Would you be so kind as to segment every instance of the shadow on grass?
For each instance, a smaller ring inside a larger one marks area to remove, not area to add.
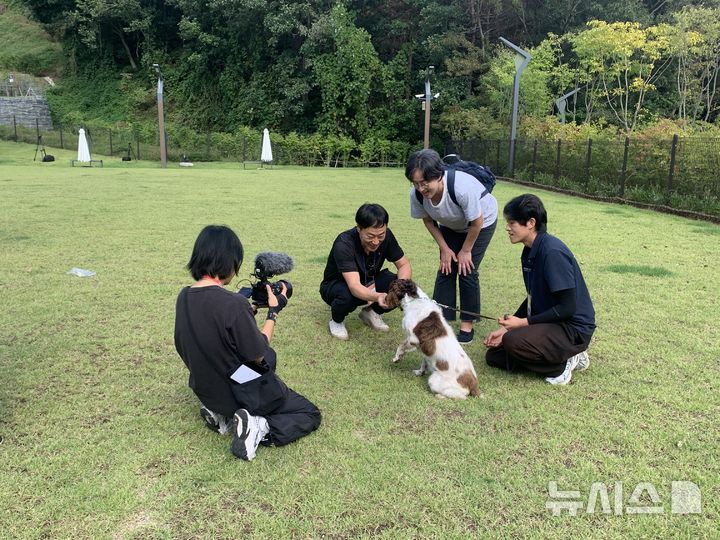
[[[666,277],[674,275],[674,273],[662,267],[658,267],[641,265],[623,265],[611,265],[605,268],[606,270],[614,273],[625,274],[636,274],[649,277]]]

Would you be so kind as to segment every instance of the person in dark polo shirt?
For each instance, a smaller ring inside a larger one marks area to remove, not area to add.
[[[545,376],[545,382],[556,385],[564,385],[570,382],[574,370],[582,371],[588,368],[590,363],[587,349],[596,326],[594,308],[579,266],[573,254],[561,240],[547,233],[547,213],[541,200],[536,195],[524,194],[509,201],[504,208],[506,227],[511,243],[521,243],[525,246],[521,256],[522,271],[527,297],[512,316],[507,315],[497,321],[502,327],[492,333],[483,341],[487,347],[486,361],[491,366],[512,371],[526,369]]]
[[[320,286],[321,297],[331,308],[331,317],[329,327],[331,335],[342,340],[348,340],[348,334],[343,320],[358,307],[363,306],[359,314],[360,321],[377,331],[389,331],[388,327],[383,320],[381,314],[389,311],[385,302],[385,298],[390,284],[394,279],[410,279],[412,275],[411,265],[388,226],[389,218],[387,211],[379,204],[365,203],[357,210],[355,218],[356,226],[339,234],[335,240],[327,260],[323,280]],[[382,268],[386,260],[394,264],[398,274]]]

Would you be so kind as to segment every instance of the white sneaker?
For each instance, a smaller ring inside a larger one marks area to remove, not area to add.
[[[231,448],[232,453],[237,457],[247,461],[251,461],[255,458],[256,452],[261,440],[269,433],[269,425],[264,417],[250,415],[246,409],[238,409],[234,416],[235,426]]]
[[[545,378],[546,382],[553,385],[567,385],[570,381],[572,376],[572,372],[578,364],[578,355],[576,355],[567,360],[566,367],[562,374],[556,377],[551,377]]]
[[[577,365],[574,371],[583,371],[589,368],[590,364],[590,359],[587,351],[584,351],[575,356],[579,359],[578,360]]]
[[[369,307],[365,307],[360,311],[359,316],[360,320],[365,324],[375,330],[385,332],[389,331],[389,326],[385,323],[380,315],[374,311]]]
[[[331,335],[336,338],[342,340],[348,340],[349,337],[344,322],[335,322],[332,318],[329,322],[329,327]]]

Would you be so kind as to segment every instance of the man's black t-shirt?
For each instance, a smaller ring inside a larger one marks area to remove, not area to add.
[[[190,371],[188,384],[203,404],[213,411],[231,417],[239,407],[232,394],[229,375],[243,363],[270,356],[274,364],[275,355],[266,338],[258,329],[250,304],[242,295],[228,291],[218,286],[186,288],[180,292],[177,301],[174,339],[176,350]]]
[[[358,231],[355,227],[338,235],[334,242],[326,264],[324,274],[323,283],[343,279],[342,272],[359,272],[361,284],[366,286],[373,281],[382,268],[386,259],[391,262],[395,262],[403,257],[404,253],[390,229],[387,229],[385,238],[376,251],[367,255],[362,247]]]

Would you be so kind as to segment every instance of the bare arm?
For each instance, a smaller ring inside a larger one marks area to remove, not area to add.
[[[349,288],[352,295],[357,298],[371,303],[376,302],[383,306],[386,294],[387,293],[380,293],[363,285],[360,280],[359,272],[343,272],[342,274]]]
[[[408,257],[404,256],[399,259],[393,263],[397,269],[397,273],[398,279],[411,279],[412,275],[412,270]]]
[[[450,274],[452,267],[452,262],[457,261],[456,255],[454,253],[449,247],[445,241],[440,230],[431,217],[427,216],[422,219],[424,224],[439,247],[440,251],[440,271],[444,274]]]

